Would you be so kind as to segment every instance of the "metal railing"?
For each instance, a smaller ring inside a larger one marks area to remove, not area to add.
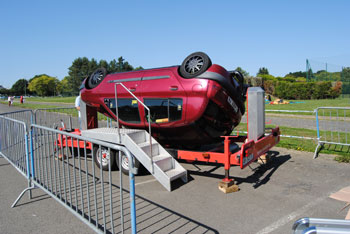
[[[116,110],[117,124],[119,139],[121,139],[119,122],[119,118],[118,103],[118,99],[117,86],[119,85],[121,86],[133,97],[147,110],[148,114],[149,135],[150,151],[152,168],[152,172],[151,172],[153,175],[153,161],[152,144],[151,125],[151,116],[149,107],[148,107],[136,96],[122,83],[116,83],[115,86],[115,96]]]
[[[302,218],[298,220],[293,224],[292,230],[294,234],[306,234],[329,233],[346,234],[350,233],[350,220],[332,219],[310,218]]]
[[[62,107],[58,108],[45,108],[37,109],[33,111],[33,121],[32,123],[42,126],[44,126],[52,128],[59,127],[63,127],[61,124],[67,124],[69,125],[64,127],[66,128],[70,129],[75,128],[79,128],[79,126],[78,113],[75,107]],[[76,115],[75,119],[72,115]]]
[[[131,229],[132,233],[136,233],[135,184],[133,170],[129,170],[130,188],[130,192],[123,189],[122,176],[122,171],[119,169],[119,185],[112,181],[112,165],[110,164],[107,172],[96,166],[94,162],[99,156],[100,163],[107,153],[111,157],[117,155],[116,152],[121,151],[128,157],[130,168],[133,168],[133,162],[131,154],[125,147],[83,137],[73,134],[37,125],[32,125],[33,137],[32,135],[34,156],[32,159],[34,169],[32,178],[34,185],[42,189],[67,208],[80,219],[96,231],[102,233],[109,233],[124,232],[125,229]],[[130,204],[130,215],[129,226],[124,227],[125,221],[125,205],[129,198]],[[84,146],[80,148],[73,147],[73,144]]]
[[[51,128],[57,118],[51,118],[54,113],[46,114],[42,108],[31,115],[26,115],[32,111],[0,114],[0,154],[28,180],[28,187],[21,193],[11,207],[15,207],[27,190],[31,199],[31,190],[37,188],[41,189],[67,208],[71,212],[98,233],[117,233],[127,231],[136,234],[136,214],[135,195],[134,162],[131,154],[126,147],[88,138]],[[101,162],[106,153],[113,157],[117,157],[117,152],[121,152],[128,157],[129,165],[129,191],[123,188],[122,171],[120,170],[116,175],[113,171],[113,177],[119,176],[119,185],[116,179],[112,180],[112,164],[105,172],[94,163],[97,159]],[[32,124],[29,129],[26,123],[15,119],[4,117],[29,118],[26,122],[35,121],[48,126]],[[49,119],[45,120],[43,116]],[[73,147],[78,145],[81,147]]]
[[[30,144],[28,140],[28,133],[26,123],[21,121],[2,116],[0,116],[0,155],[5,158],[8,162],[28,180],[28,188],[33,188],[31,184],[30,161],[29,157],[30,155],[29,150]],[[12,207],[14,207],[19,199],[28,189],[27,188],[13,204]],[[29,194],[29,198],[31,198],[31,191]]]
[[[33,112],[32,110],[29,110],[25,109],[27,110],[22,110],[10,112],[4,113],[0,113],[0,116],[8,117],[8,118],[21,121],[26,123],[27,127],[27,129],[29,129],[32,122],[32,118]]]
[[[337,150],[343,151],[349,153],[350,149],[350,108],[344,107],[320,107],[315,109],[316,117],[317,135],[317,139],[318,143],[314,155],[315,159],[318,155],[318,154],[325,144],[332,145],[334,146],[334,151]]]

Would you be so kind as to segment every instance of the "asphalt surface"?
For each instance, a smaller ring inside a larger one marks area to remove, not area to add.
[[[349,185],[350,165],[335,162],[332,155],[321,155],[313,161],[313,153],[301,152],[275,147],[272,152],[272,161],[265,166],[254,162],[251,167],[243,170],[237,167],[232,167],[230,173],[240,188],[240,192],[225,194],[218,190],[218,182],[223,178],[224,172],[223,168],[211,165],[205,165],[181,164],[189,171],[189,182],[185,184],[179,181],[174,183],[174,188],[173,192],[168,192],[150,175],[136,176],[137,212],[137,228],[140,233],[257,233],[290,233],[294,221],[302,217],[337,218],[344,219],[347,210],[340,211],[345,203],[331,199],[327,196]],[[39,189],[34,189],[32,201],[26,194],[15,208],[10,208],[12,203],[27,186],[27,180],[9,164],[4,158],[0,158],[0,233],[93,233],[93,231],[61,205]],[[118,181],[119,177],[118,170],[112,173],[113,181]],[[0,112],[8,112],[8,106],[0,105]],[[129,184],[125,183],[126,189]]]

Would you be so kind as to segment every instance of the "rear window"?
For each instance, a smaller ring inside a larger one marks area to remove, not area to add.
[[[154,123],[164,123],[171,122],[179,120],[181,120],[182,116],[183,103],[182,99],[171,98],[169,99],[144,99],[145,105],[149,107],[150,108],[151,116],[151,122]],[[146,115],[148,115],[148,113],[146,109],[145,110]],[[147,120],[148,122],[148,117]]]
[[[134,123],[140,123],[140,116],[138,106],[138,101],[135,99],[118,99],[118,114],[120,119],[125,122]],[[115,99],[108,99],[108,103],[106,103],[107,107],[116,115],[116,104]]]

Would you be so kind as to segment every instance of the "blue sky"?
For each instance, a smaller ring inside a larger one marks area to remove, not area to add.
[[[147,68],[181,64],[182,60],[189,54],[196,51],[206,52],[211,58],[213,62],[221,65],[230,70],[240,66],[254,76],[260,67],[267,67],[271,75],[282,76],[291,71],[304,71],[306,58],[350,67],[350,1],[343,0],[293,1],[207,1],[169,0],[119,1],[94,1],[84,0],[36,1],[2,0],[0,4],[0,85],[10,88],[19,78],[29,79],[35,75],[44,73],[62,79],[68,74],[68,68],[75,58],[82,57],[110,60],[123,56],[131,65]]]

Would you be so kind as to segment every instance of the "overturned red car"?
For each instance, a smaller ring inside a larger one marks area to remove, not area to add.
[[[230,135],[234,127],[239,124],[245,111],[244,103],[246,90],[243,75],[237,71],[229,71],[217,64],[213,64],[208,56],[202,52],[197,52],[187,56],[180,66],[175,66],[107,74],[105,68],[99,68],[86,79],[81,94],[82,100],[89,106],[97,108],[97,111],[117,121],[116,110],[115,84],[120,82],[150,109],[150,117],[153,136],[164,146],[182,149],[195,149],[204,144],[209,144],[222,141],[221,136]],[[121,86],[117,85],[117,97],[119,124],[127,128],[148,129],[148,111]]]

